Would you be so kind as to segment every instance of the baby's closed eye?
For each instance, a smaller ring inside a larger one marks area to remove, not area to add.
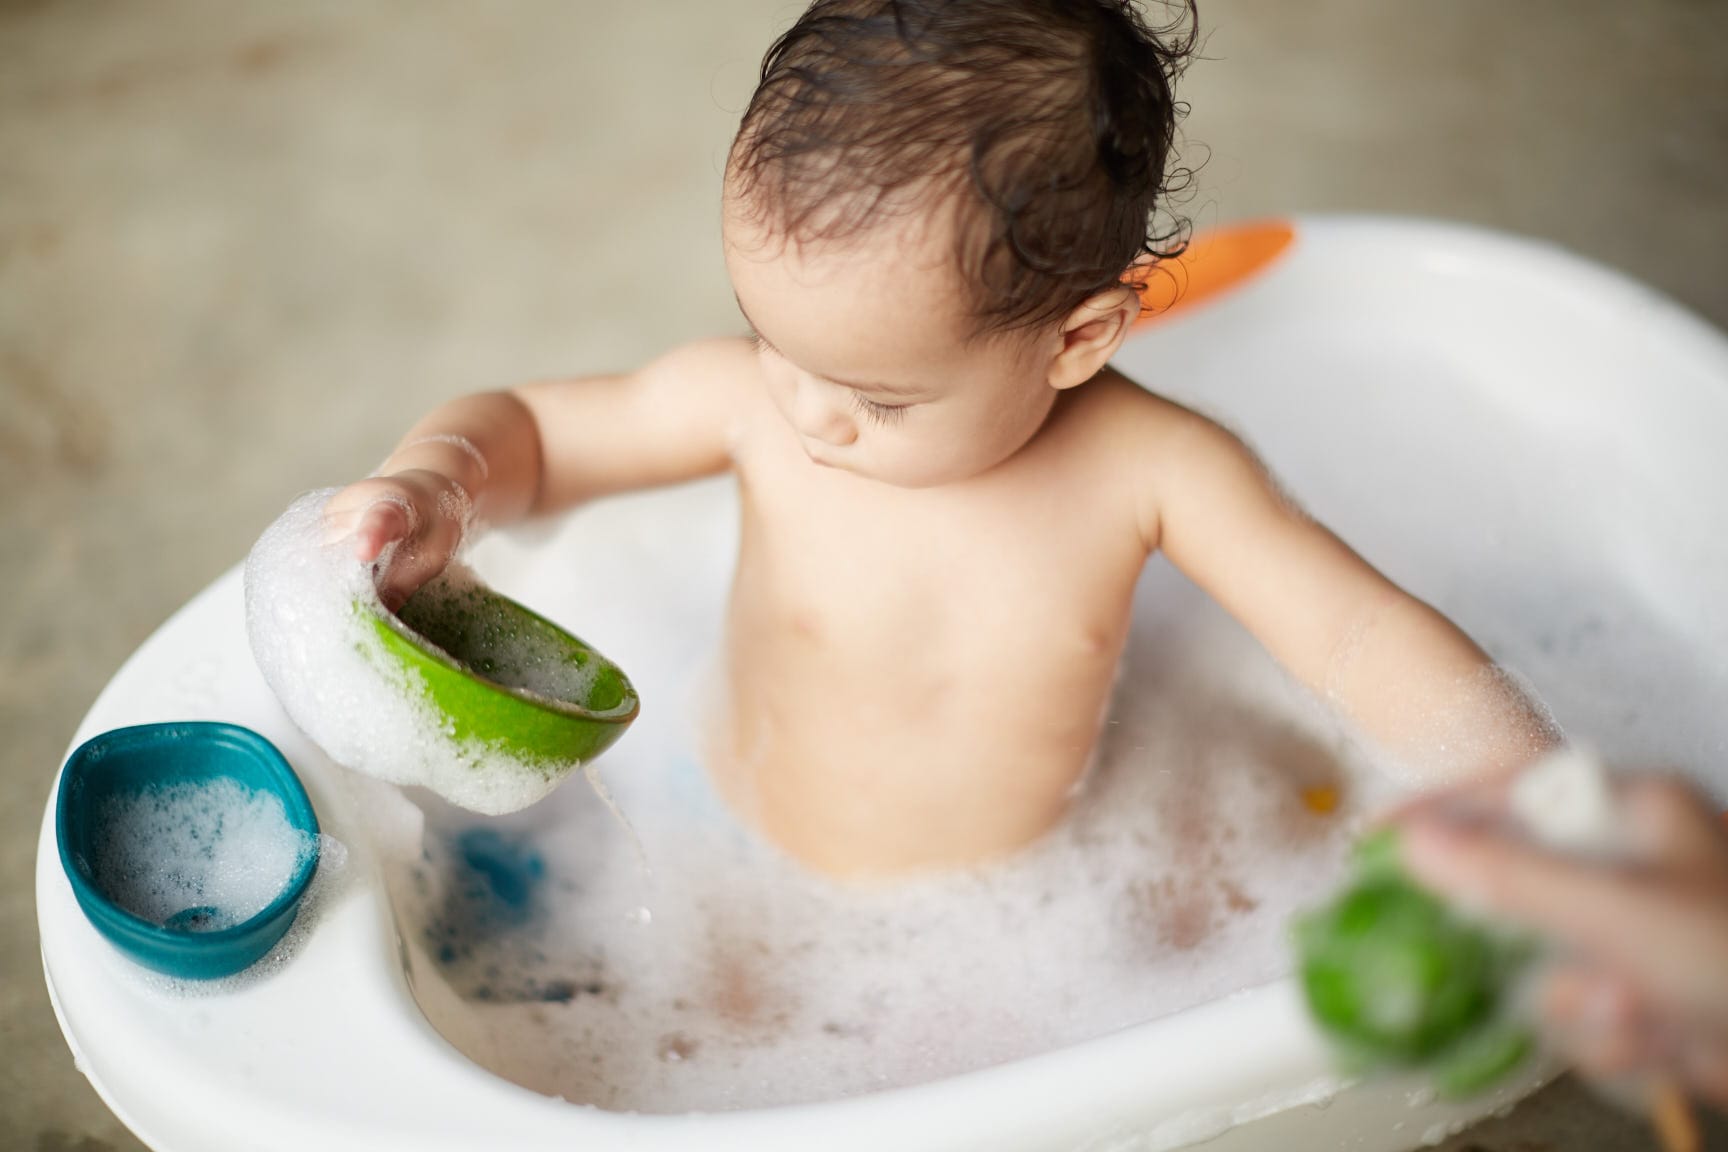
[[[899,422],[904,419],[907,409],[912,405],[902,404],[884,404],[871,399],[854,390],[851,394],[854,408],[862,415],[876,423],[885,425]]]

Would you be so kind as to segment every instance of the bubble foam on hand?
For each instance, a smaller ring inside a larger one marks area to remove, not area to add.
[[[480,741],[456,739],[451,722],[427,700],[423,679],[384,651],[372,623],[372,615],[386,613],[374,577],[389,562],[389,550],[372,566],[356,561],[350,539],[325,540],[323,509],[337,489],[320,489],[301,496],[262,534],[246,560],[244,576],[247,629],[251,649],[263,676],[293,722],[335,762],[394,784],[426,786],[458,806],[489,815],[523,809],[548,794],[566,775],[520,759]],[[453,561],[437,581],[438,587],[459,590],[479,583],[466,567]]]

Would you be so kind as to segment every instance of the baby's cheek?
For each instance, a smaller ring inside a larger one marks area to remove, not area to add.
[[[958,421],[944,438],[947,445],[945,456],[951,467],[974,474],[985,471],[1009,458],[1037,434],[1038,425],[1015,414],[1000,415],[990,412],[977,412],[962,423]]]
[[[961,430],[921,429],[917,433],[893,429],[877,429],[866,432],[865,444],[884,470],[895,474],[901,486],[924,487],[957,482],[982,472],[990,463],[977,429]]]
[[[777,409],[783,414],[790,413],[796,386],[793,370],[782,361],[775,357],[764,355],[762,359],[763,378],[769,395]]]

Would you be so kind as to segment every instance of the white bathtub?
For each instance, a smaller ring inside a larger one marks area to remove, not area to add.
[[[1549,248],[1462,228],[1399,221],[1325,219],[1298,222],[1295,243],[1257,278],[1134,336],[1117,361],[1131,377],[1222,417],[1255,444],[1297,497],[1395,579],[1441,608],[1534,682],[1567,725],[1617,762],[1682,768],[1722,792],[1728,781],[1728,617],[1728,537],[1728,349],[1722,335],[1640,286]],[[1214,1149],[1406,1149],[1519,1097],[1536,1076],[1464,1105],[1433,1104],[1410,1079],[1340,1085],[1306,1020],[1286,978],[1055,1051],[922,1084],[828,1102],[700,1115],[639,1115],[571,1104],[517,1085],[537,1078],[499,1047],[481,1006],[450,993],[384,881],[386,862],[417,834],[412,814],[381,836],[376,788],[333,767],[288,724],[254,667],[244,639],[239,573],[230,571],[173,617],[121,669],[87,715],[72,743],[114,726],[168,719],[223,719],[251,726],[277,744],[303,777],[326,831],[350,847],[346,878],[283,966],[268,977],[208,995],[180,996],[139,977],[84,921],[58,863],[49,804],[38,855],[38,908],[48,989],[79,1065],[123,1122],[162,1152],[300,1149],[842,1149],[1147,1152],[1205,1142]],[[717,483],[612,502],[568,526],[643,578],[630,595],[652,605],[689,588],[682,618],[587,612],[577,630],[625,665],[644,692],[644,721],[607,760],[653,743],[654,627],[711,628],[727,572],[729,487]],[[1144,604],[1181,602],[1191,645],[1240,641],[1166,570],[1151,570],[1142,590]],[[498,540],[479,565],[500,586],[536,604],[535,536]]]

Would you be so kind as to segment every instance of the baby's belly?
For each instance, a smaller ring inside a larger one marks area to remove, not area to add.
[[[980,602],[977,583],[960,579],[869,598],[776,594],[745,565],[740,568],[730,611],[728,724],[714,756],[717,782],[737,810],[770,839],[815,868],[837,873],[888,873],[969,862],[1020,848],[1056,823],[1085,767],[1098,734],[1126,629],[1127,605],[1094,605],[1098,619],[1052,605]]]

